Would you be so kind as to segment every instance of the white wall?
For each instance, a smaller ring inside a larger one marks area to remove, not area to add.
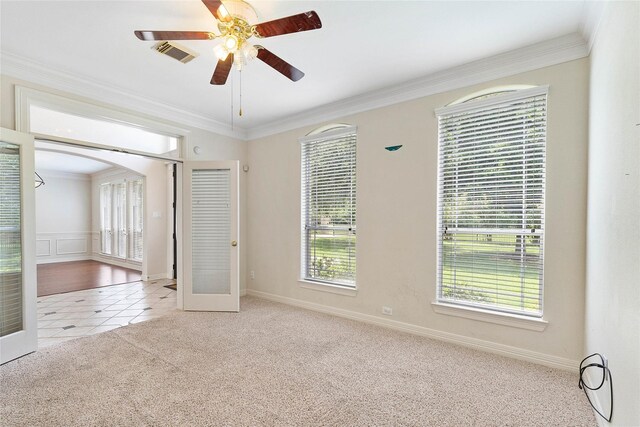
[[[524,354],[548,364],[576,367],[583,350],[586,202],[588,60],[582,59],[462,89],[436,95],[334,120],[358,126],[357,159],[357,296],[347,296],[302,288],[298,282],[300,270],[300,148],[297,139],[323,123],[249,142],[249,181],[248,192],[249,240],[248,269],[255,271],[255,279],[248,281],[249,290],[284,298],[291,302],[313,303],[374,319],[400,321],[411,329],[468,342],[482,340],[514,354]],[[549,85],[548,120],[544,317],[549,323],[544,333],[435,313],[431,306],[436,294],[436,202],[437,180],[437,122],[433,110],[470,93],[486,88],[508,84]],[[383,304],[393,308],[393,318],[380,315]],[[400,151],[387,152],[384,146],[404,144]]]
[[[611,2],[606,7],[591,54],[589,162],[587,267],[585,354],[599,352],[607,356],[614,381],[614,412],[611,426],[640,426],[640,100],[640,2]],[[602,405],[608,409],[608,396],[604,393],[598,393]]]
[[[37,263],[43,263],[90,259],[91,201],[91,184],[89,175],[67,173],[37,169],[46,184],[36,189],[36,229],[37,239],[36,243]]]

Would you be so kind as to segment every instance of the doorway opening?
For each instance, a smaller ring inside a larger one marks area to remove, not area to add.
[[[38,297],[111,285],[140,281],[143,258],[144,202],[144,177],[126,169],[94,159],[72,155],[61,152],[38,149],[35,153],[35,166],[42,183],[36,188],[36,250],[38,277]]]
[[[156,206],[167,206],[167,186],[174,187],[166,176],[174,167],[156,159],[126,158],[134,156],[118,153],[121,162],[115,162],[112,153],[54,144],[46,141],[36,141],[36,169],[44,182],[36,191],[36,241],[38,300],[38,344],[40,348],[72,339],[106,331],[158,317],[176,309],[177,299],[176,292],[164,287],[171,284],[173,273],[161,266],[167,273],[150,276],[148,257],[153,255],[163,260],[162,248],[167,248],[167,236],[160,236],[154,248],[154,236],[148,232],[149,227],[156,232],[167,229],[163,225],[149,226],[149,222],[172,222],[175,203],[171,200],[167,213],[154,211]],[[146,164],[145,174],[121,165],[133,163]]]

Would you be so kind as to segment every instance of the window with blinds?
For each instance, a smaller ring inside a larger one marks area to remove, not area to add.
[[[126,179],[113,182],[100,184],[100,220],[101,254],[141,262],[143,257],[143,229],[144,217],[143,178]]]
[[[348,126],[300,138],[302,152],[302,277],[306,280],[355,288],[356,284],[356,127]]]
[[[23,330],[22,276],[21,202],[20,161],[20,150],[18,146],[0,141],[0,337],[5,336]]]
[[[543,310],[543,253],[547,87],[535,87],[450,106],[437,110],[439,125],[438,204],[438,301],[537,317],[541,317]]]

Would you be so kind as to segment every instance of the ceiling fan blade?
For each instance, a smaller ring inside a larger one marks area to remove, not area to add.
[[[193,31],[147,31],[138,30],[133,32],[138,39],[145,41],[157,41],[180,40],[209,40],[215,38],[215,34],[207,32]]]
[[[270,66],[288,78],[295,82],[301,79],[305,74],[300,70],[296,68],[271,52],[265,48],[261,46],[255,46],[259,49],[258,52],[257,57],[266,64]]]
[[[210,83],[213,85],[224,85],[226,82],[231,69],[234,62],[234,56],[231,52],[224,61],[220,60],[218,62],[211,80]]]
[[[230,14],[224,5],[221,0],[202,0],[204,4],[213,15],[219,20],[223,22],[228,22],[232,20],[232,18]]]
[[[254,27],[259,37],[269,37],[304,31],[312,30],[321,28],[322,24],[319,17],[315,11],[307,12],[258,24]]]

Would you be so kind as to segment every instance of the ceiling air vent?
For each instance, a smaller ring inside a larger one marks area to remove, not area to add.
[[[165,41],[159,43],[154,46],[154,50],[162,54],[166,55],[179,61],[183,63],[187,63],[193,59],[197,56],[197,54],[182,46],[180,46],[174,42],[169,42]]]

